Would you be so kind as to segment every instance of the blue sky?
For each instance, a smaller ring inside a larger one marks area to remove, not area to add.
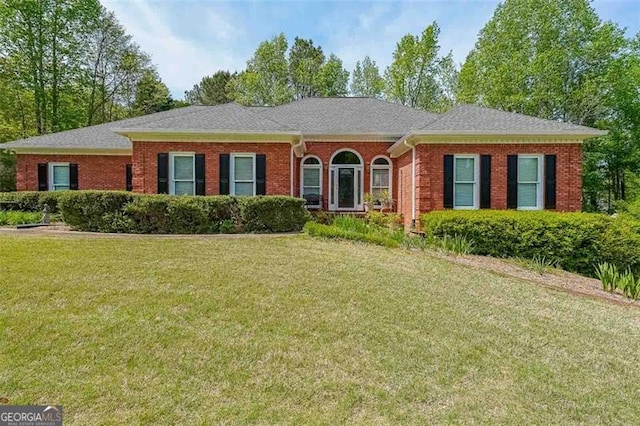
[[[352,71],[356,61],[368,55],[377,62],[382,71],[390,62],[397,41],[406,33],[418,34],[433,21],[437,21],[441,28],[440,43],[443,54],[452,49],[456,62],[463,62],[476,40],[479,31],[491,16],[499,0],[404,1],[365,2],[361,1],[247,1],[179,0],[102,0],[103,4],[115,14],[142,49],[151,54],[160,74],[175,98],[182,98],[185,90],[189,89],[203,77],[221,69],[236,71],[244,68],[247,60],[260,42],[283,31],[291,44],[295,36],[312,39],[327,54],[334,52],[342,59],[347,70]],[[640,32],[640,0],[597,0],[592,4],[602,19],[614,21],[626,28],[629,36]]]

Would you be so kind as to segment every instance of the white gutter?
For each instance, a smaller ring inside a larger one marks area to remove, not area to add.
[[[410,144],[407,137],[403,142],[403,144],[412,150],[412,181],[411,190],[412,194],[411,207],[411,228],[415,230],[416,214],[416,149],[415,144]]]
[[[293,198],[294,194],[294,151],[293,144],[290,149],[290,194]]]

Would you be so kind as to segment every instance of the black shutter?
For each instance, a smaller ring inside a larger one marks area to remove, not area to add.
[[[69,164],[69,175],[70,185],[69,189],[72,190],[77,190],[79,189],[78,182],[78,164]]]
[[[491,208],[491,155],[481,155],[480,160],[480,209],[487,209]]]
[[[205,195],[205,154],[195,154],[195,195]]]
[[[545,192],[545,200],[544,209],[556,209],[556,188],[557,160],[556,155],[545,155],[545,184],[544,188]]]
[[[157,194],[169,194],[169,181],[168,177],[169,171],[169,153],[159,153],[157,157]]]
[[[266,154],[256,154],[256,195],[266,195]]]
[[[454,155],[444,155],[444,191],[443,200],[444,208],[447,209],[453,208],[454,204]]]
[[[507,208],[512,209],[517,209],[517,193],[518,185],[517,187],[518,171],[518,155],[508,155],[507,160]]]
[[[125,171],[126,175],[126,191],[132,191],[133,189],[133,183],[132,164],[127,164],[126,167]]]
[[[219,172],[220,170],[219,179],[219,195],[228,195],[230,192],[229,180],[230,176],[230,154],[220,154],[219,159]]]
[[[48,189],[48,164],[46,163],[39,163],[38,166],[38,190],[41,191],[47,191]]]

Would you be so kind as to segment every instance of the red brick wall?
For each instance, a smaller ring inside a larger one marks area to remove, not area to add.
[[[417,198],[418,208],[420,212],[443,209],[444,176],[443,171],[443,156],[449,154],[487,154],[492,156],[491,195],[491,206],[495,209],[507,209],[506,197],[507,189],[507,156],[513,154],[543,154],[548,155],[555,154],[557,158],[557,211],[581,211],[582,163],[582,147],[579,143],[564,144],[461,144],[421,144],[417,146],[417,185],[419,194]]]
[[[182,152],[191,152],[205,155],[205,187],[206,195],[219,195],[219,155],[235,153],[253,153],[266,155],[266,191],[268,195],[290,195],[290,159],[291,145],[287,143],[216,143],[194,142],[139,142],[133,141],[133,182],[134,192],[147,193],[157,193],[157,153]]]
[[[80,190],[94,189],[113,190],[126,190],[126,164],[131,164],[133,159],[129,156],[101,155],[60,155],[18,154],[17,158],[16,171],[16,185],[18,191],[38,191],[38,163],[65,162],[78,164],[78,182]]]
[[[315,155],[321,159],[323,167],[322,175],[323,195],[323,208],[328,210],[328,198],[329,172],[330,160],[333,154],[338,151],[346,148],[357,151],[363,159],[364,163],[364,179],[363,193],[370,192],[370,180],[371,162],[374,157],[381,155],[389,157],[387,150],[391,145],[391,143],[383,142],[323,142],[305,141],[307,151],[305,155]],[[392,177],[391,188],[392,196],[397,204],[397,174],[395,162],[391,159],[392,165]],[[300,191],[300,164],[302,159],[297,158],[295,170],[295,195],[299,197]]]

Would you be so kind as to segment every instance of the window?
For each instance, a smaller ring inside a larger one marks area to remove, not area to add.
[[[518,155],[518,161],[517,178],[518,182],[517,195],[517,205],[518,209],[527,210],[536,210],[542,208],[542,186],[541,182],[542,176],[542,155]]]
[[[70,189],[70,168],[69,163],[49,163],[49,181],[50,183],[49,190],[53,191],[68,190]]]
[[[479,160],[477,155],[456,155],[454,158],[454,209],[478,209],[478,192]]]
[[[231,195],[240,195],[255,196],[255,154],[231,154],[231,166],[230,170],[231,178]]]
[[[177,195],[195,195],[195,155],[192,153],[170,153],[170,173],[171,179],[170,194]]]
[[[308,157],[302,161],[301,172],[301,197],[307,201],[307,207],[316,208],[322,208],[322,162],[316,157]]]
[[[376,203],[379,207],[383,192],[387,194],[390,199],[391,195],[391,162],[385,157],[377,157],[372,161],[371,170],[371,194]]]

